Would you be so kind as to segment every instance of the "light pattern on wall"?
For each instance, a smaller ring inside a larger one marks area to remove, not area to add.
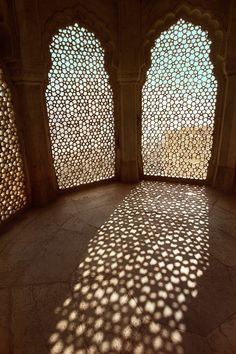
[[[210,59],[210,41],[207,33],[197,26],[180,19],[179,21],[161,34],[151,52],[151,66],[147,73],[147,79],[144,85],[142,95],[142,150],[144,174],[147,175],[199,179],[206,179],[208,166],[211,155],[217,88],[217,82],[213,73],[213,66]]]
[[[23,208],[26,203],[26,192],[24,178],[23,166],[15,121],[15,117],[12,104],[10,91],[4,79],[3,71],[0,68],[0,171],[1,169],[0,176],[0,219],[2,223],[4,221],[9,217],[22,208]]]
[[[60,30],[53,38],[50,48],[52,65],[48,78],[48,84],[46,92],[47,106],[54,164],[59,188],[64,189],[86,183],[107,179],[114,176],[115,154],[114,127],[113,96],[106,71],[104,67],[104,52],[99,42],[94,35],[79,25],[75,24]]]

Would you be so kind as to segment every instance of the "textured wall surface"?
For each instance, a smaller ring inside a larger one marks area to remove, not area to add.
[[[40,1],[36,0],[2,0],[0,7],[0,42],[2,50],[0,58],[7,76],[12,83],[16,108],[16,118],[22,127],[22,131],[28,170],[29,190],[33,204],[42,205],[55,198],[57,194],[57,186],[51,151],[45,95],[48,73],[51,67],[49,47],[53,35],[61,28],[77,22],[96,35],[105,51],[105,65],[109,76],[114,98],[116,157],[116,176],[124,181],[138,181],[142,175],[141,138],[141,93],[146,74],[150,64],[150,52],[155,40],[161,32],[182,17],[208,30],[213,43],[212,52],[212,59],[219,84],[216,112],[216,126],[214,134],[212,156],[210,163],[208,180],[210,184],[226,190],[232,190],[234,184],[236,144],[235,132],[236,116],[235,96],[236,92],[236,79],[235,40],[236,36],[235,1],[183,1],[145,0],[103,0],[99,1],[93,0]]]

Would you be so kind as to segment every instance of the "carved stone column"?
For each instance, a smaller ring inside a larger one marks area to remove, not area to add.
[[[125,182],[135,182],[139,180],[138,168],[138,164],[137,139],[137,106],[136,97],[137,85],[136,81],[130,82],[119,81],[119,91],[120,113],[120,141],[120,162],[121,180]]]
[[[119,114],[120,126],[119,130],[120,134],[119,142],[120,148],[120,168],[121,180],[125,182],[135,182],[139,180],[138,161],[137,136],[138,105],[137,98],[139,96],[137,93],[140,76],[140,55],[141,17],[140,5],[140,1],[135,0],[125,1],[127,0],[122,0],[118,2],[119,10],[119,64],[117,77],[118,85]]]
[[[223,190],[228,191],[232,190],[235,180],[235,174],[236,152],[236,99],[235,101],[236,93],[236,69],[235,72],[228,75],[227,95],[225,100],[224,123],[222,134],[222,140],[221,149],[217,171],[215,182],[215,187]]]
[[[14,100],[17,119],[21,128],[24,142],[25,152],[28,170],[28,184],[30,188],[30,197],[32,205],[44,205],[56,197],[57,188],[50,146],[49,132],[43,84],[45,75],[44,70],[44,65],[41,41],[41,34],[40,15],[38,9],[38,2],[34,0],[15,2],[15,15],[18,49],[14,56],[6,60],[9,76],[14,88]]]
[[[227,83],[227,87],[225,99],[224,112],[224,122],[221,133],[221,146],[214,186],[225,191],[229,191],[232,190],[236,181],[236,55],[235,51],[236,43],[236,3],[232,2],[230,29],[228,40],[227,57],[226,61]]]
[[[42,82],[25,76],[26,77],[13,77],[12,79],[15,89],[15,105],[24,140],[25,151],[28,169],[28,175],[31,194],[31,201],[33,205],[39,206],[44,205],[55,198],[57,193],[56,180],[54,171],[50,146],[49,131],[48,126],[43,87]]]

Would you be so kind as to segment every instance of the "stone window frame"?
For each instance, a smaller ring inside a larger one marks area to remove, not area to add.
[[[52,64],[50,50],[50,45],[54,36],[58,34],[59,30],[67,27],[72,26],[76,23],[93,33],[104,51],[104,63],[105,69],[108,74],[110,87],[111,87],[113,95],[114,114],[115,136],[115,176],[111,180],[117,180],[120,175],[120,160],[119,137],[119,107],[115,98],[117,90],[116,71],[117,73],[117,49],[114,40],[110,31],[104,23],[98,18],[94,12],[88,10],[81,5],[77,5],[77,6],[64,9],[64,10],[54,13],[53,16],[46,21],[43,30],[42,37],[44,61],[44,74],[42,87],[43,91],[46,116],[48,119],[48,115],[46,107],[46,96],[45,94],[48,83],[48,74],[51,68]],[[95,182],[66,189],[67,190],[60,190],[56,181],[57,189],[57,193],[67,192],[69,190],[76,190],[95,184],[106,183],[110,180],[104,180],[106,181]],[[47,118],[47,127],[51,159],[52,157],[52,152],[49,129],[49,121]],[[53,170],[54,179],[56,180],[55,171]]]
[[[225,68],[226,46],[226,30],[223,29],[220,20],[216,19],[211,13],[196,7],[192,7],[182,4],[170,12],[167,12],[165,16],[156,20],[156,21],[149,26],[149,30],[145,33],[142,40],[141,77],[139,91],[139,99],[140,103],[139,107],[138,136],[138,152],[139,172],[141,177],[145,179],[151,179],[144,175],[141,150],[141,145],[142,123],[141,119],[142,115],[142,108],[141,104],[142,96],[142,88],[146,80],[147,72],[151,65],[151,50],[154,46],[156,41],[160,36],[162,32],[167,30],[179,20],[180,18],[195,25],[201,26],[202,29],[207,32],[212,43],[211,48],[210,59],[213,65],[213,73],[217,81],[218,86],[216,100],[216,105],[212,148],[211,157],[209,163],[207,177],[205,181],[201,181],[192,179],[187,179],[167,177],[150,177],[156,179],[168,181],[194,183],[214,185],[217,171],[218,160],[221,148],[221,133],[224,122],[224,105],[227,82],[227,76]]]

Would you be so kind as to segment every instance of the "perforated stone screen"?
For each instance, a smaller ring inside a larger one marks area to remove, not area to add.
[[[14,111],[13,110],[10,91],[4,78],[3,72],[0,68],[0,219],[2,223],[5,220],[25,206],[26,202],[26,191],[25,186],[23,165],[22,160],[15,121]]]
[[[79,25],[75,24],[60,30],[53,38],[50,47],[52,66],[48,76],[48,83],[46,94],[53,158],[59,188],[64,189],[86,183],[108,179],[114,176],[115,170],[115,150],[114,127],[113,96],[106,71],[104,67],[104,52],[99,42],[94,35]]]
[[[213,74],[213,66],[210,59],[210,41],[207,33],[197,26],[180,19],[179,21],[161,34],[151,52],[151,66],[147,73],[147,78],[142,90],[142,150],[144,174],[147,175],[199,179],[206,179],[209,160],[211,155],[217,88],[217,82]]]

